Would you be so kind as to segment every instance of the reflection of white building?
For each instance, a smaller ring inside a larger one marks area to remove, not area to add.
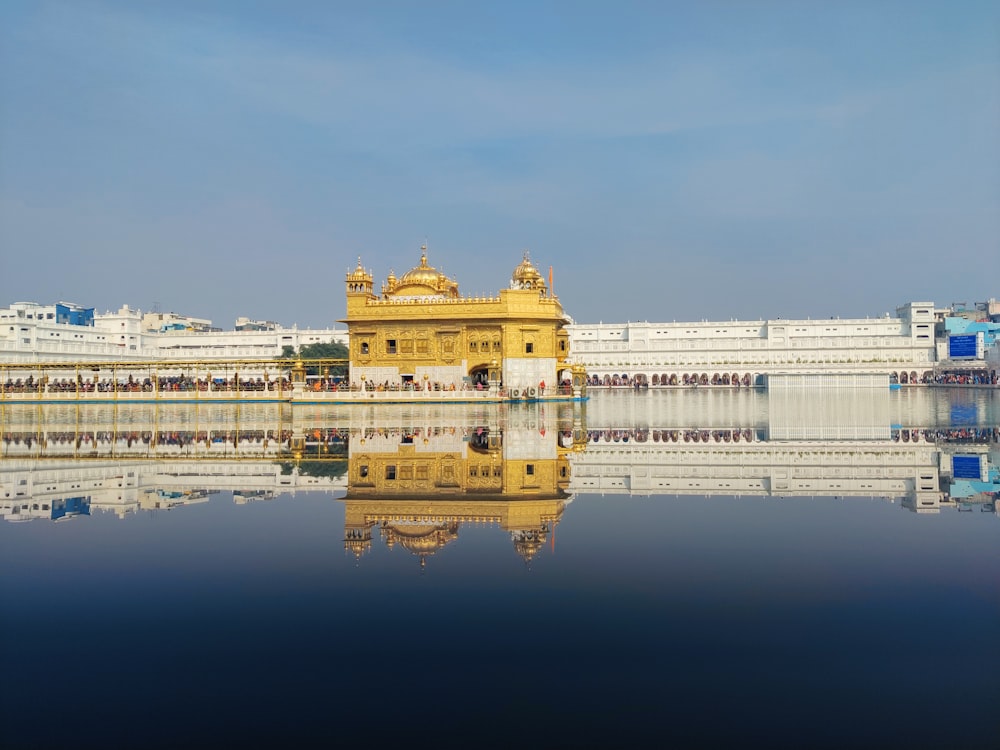
[[[988,424],[989,393],[954,394],[954,399],[931,398],[928,392],[893,393],[886,390],[826,391],[785,389],[765,393],[734,393],[730,391],[703,391],[686,398],[684,392],[610,394],[588,403],[586,450],[573,456],[572,492],[643,495],[720,495],[864,497],[900,500],[902,506],[921,514],[969,503],[994,511],[1000,488],[996,427],[951,427],[954,414],[974,424]],[[941,406],[951,407],[952,414],[941,412]]]
[[[235,502],[250,502],[302,490],[352,491],[354,498],[418,500],[417,494],[438,499],[466,493],[515,500],[555,485],[565,500],[577,493],[860,497],[897,499],[916,512],[934,512],[948,506],[994,510],[1000,493],[1000,431],[995,422],[995,394],[955,392],[933,398],[929,391],[897,392],[867,389],[852,393],[721,391],[605,394],[587,404],[446,407],[438,404],[402,409],[377,403],[350,409],[322,406],[293,410],[278,404],[224,405],[17,405],[0,408],[0,515],[11,521],[36,517],[57,520],[102,509],[122,515],[141,509],[166,509],[205,500],[217,491],[233,492]]]
[[[579,494],[664,495],[735,495],[742,496],[868,498],[899,500],[902,507],[923,514],[950,507],[995,511],[1000,485],[996,464],[996,442],[976,445],[898,441],[898,429],[889,440],[769,440],[753,433],[737,442],[715,439],[721,430],[707,430],[705,440],[671,442],[663,432],[640,429],[589,430],[592,439],[583,450],[570,453],[566,501]],[[0,517],[10,522],[37,519],[60,520],[104,511],[123,517],[140,510],[167,510],[201,502],[220,492],[232,492],[234,502],[242,504],[305,491],[348,492],[347,474],[335,478],[309,475],[262,457],[258,460],[66,461],[6,460],[0,468]],[[412,444],[416,460],[427,450],[440,462],[441,451],[466,456],[469,436],[464,430],[431,432],[375,428],[358,434],[358,450],[406,458],[406,447]],[[543,462],[538,449],[547,455],[554,443],[538,432],[504,433],[505,450]],[[981,468],[971,474],[965,467],[976,461]],[[455,476],[456,487],[468,481]]]
[[[299,348],[310,344],[335,342],[347,345],[347,332],[343,329],[313,329],[283,328],[274,324],[248,327],[244,330],[223,331],[211,328],[211,321],[172,313],[144,313],[124,306],[116,312],[95,313],[93,309],[67,303],[40,305],[33,303],[17,303],[0,311],[0,362],[28,362],[181,359],[273,358],[281,355],[285,347]]]
[[[284,474],[282,464],[272,460],[168,461],[51,461],[39,462],[28,459],[4,460],[0,468],[0,517],[9,522],[36,518],[58,520],[78,515],[91,515],[98,511],[112,512],[121,517],[142,510],[165,510],[207,501],[210,496],[224,491],[233,493],[237,503],[272,498],[276,495],[317,490],[341,492],[346,490],[346,479],[310,476],[294,470]]]
[[[920,507],[940,507],[939,452],[931,443],[901,445],[890,441],[758,441],[715,441],[712,431],[708,442],[592,442],[586,451],[575,456],[571,489],[579,493],[647,495],[719,495],[864,497],[898,499],[911,498]]]

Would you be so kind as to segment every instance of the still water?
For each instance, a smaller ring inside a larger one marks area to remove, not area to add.
[[[7,747],[333,743],[572,747],[632,745],[819,747],[996,747],[1000,722],[1000,477],[1000,394],[980,390],[775,393],[745,391],[597,394],[585,406],[515,407],[82,406],[6,407],[0,414],[0,643],[0,742]]]

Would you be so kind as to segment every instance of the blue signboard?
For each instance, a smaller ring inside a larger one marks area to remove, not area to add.
[[[953,477],[957,479],[961,478],[968,479],[981,479],[981,462],[979,456],[959,456],[957,455],[953,457],[953,465],[952,469]]]
[[[977,334],[966,335],[954,335],[949,337],[949,358],[975,358],[977,355]]]

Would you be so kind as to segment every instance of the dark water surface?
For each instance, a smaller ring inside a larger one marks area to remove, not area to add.
[[[817,445],[773,436],[786,429],[758,393],[745,395],[734,420],[702,398],[686,412],[675,404],[594,396],[585,415],[501,414],[487,431],[504,439],[492,457],[508,468],[527,458],[539,474],[563,455],[574,472],[555,518],[533,536],[506,519],[448,524],[440,519],[459,512],[437,501],[490,502],[468,491],[361,496],[359,503],[426,503],[426,517],[412,504],[389,526],[378,522],[360,557],[345,548],[359,462],[368,467],[377,437],[351,434],[344,474],[321,489],[277,490],[264,501],[235,504],[247,494],[238,484],[168,510],[137,507],[117,514],[94,506],[78,516],[0,524],[0,739],[4,747],[151,747],[296,743],[444,746],[591,746],[997,747],[1000,730],[1000,520],[990,488],[998,453],[995,397],[938,395],[908,405],[893,397],[884,436],[844,439],[845,420],[827,420],[842,436],[826,450],[891,449],[910,428],[940,469],[933,480],[942,500],[931,513],[913,512],[903,496],[871,496],[845,486],[843,494],[612,491],[594,461],[607,429],[632,438],[609,456],[635,486],[647,465],[653,474],[687,475],[676,466],[701,466],[695,480],[710,483],[718,470],[745,475],[751,453],[717,452],[696,460],[679,448],[641,457],[654,443],[641,430],[754,429],[755,445],[801,455]],[[65,472],[119,464],[125,477],[132,463],[59,459],[54,433],[45,437],[44,456],[21,458],[10,441],[3,460],[7,492],[27,470],[36,499]],[[485,424],[492,416],[414,415],[424,432],[403,425],[404,455],[436,450],[434,424]],[[986,474],[968,482],[948,474],[952,454],[985,456]],[[165,474],[152,485],[174,486],[169,456],[143,464]],[[4,431],[40,429],[24,414],[7,414]],[[576,451],[558,449],[549,439],[576,427]],[[52,413],[44,421],[78,429],[77,416]],[[605,492],[577,490],[577,476],[590,474]],[[498,501],[512,514],[521,501],[510,495]],[[491,456],[485,440],[471,458]],[[767,466],[772,483],[782,470]],[[475,428],[463,440],[475,446]]]

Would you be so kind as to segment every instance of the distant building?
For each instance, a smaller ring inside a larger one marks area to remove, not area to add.
[[[143,315],[142,320],[143,331],[155,333],[162,332],[176,332],[180,331],[199,332],[219,331],[219,328],[212,328],[212,320],[192,317],[171,312],[167,313],[154,312]]]
[[[993,298],[991,298],[983,303],[977,303],[977,307],[981,306],[988,319],[993,322],[1000,322],[1000,302]]]
[[[273,358],[281,356],[287,346],[297,350],[304,345],[335,342],[347,345],[347,331],[343,329],[288,329],[274,324],[263,330],[224,331],[212,327],[212,321],[174,313],[143,313],[125,305],[115,312],[95,313],[93,308],[66,302],[45,305],[29,302],[20,302],[0,310],[0,361],[9,363],[70,361],[87,362],[134,360],[186,359]]]
[[[902,383],[931,374],[939,362],[950,357],[943,330],[950,311],[936,309],[932,302],[910,302],[898,308],[894,317],[843,319],[776,319],[772,320],[605,324],[575,324],[567,326],[574,360],[584,366],[591,375],[591,385],[639,384],[643,385],[718,384],[759,384],[766,375],[778,373],[807,374],[884,374]],[[987,339],[991,344],[963,361],[967,366],[977,360],[980,367],[988,361],[993,339]]]
[[[259,321],[250,319],[245,317],[238,317],[234,326],[236,331],[272,331],[280,329],[281,326],[277,323],[272,321]]]
[[[55,359],[86,359],[98,352],[106,358],[137,357],[142,355],[141,315],[125,306],[116,313],[95,315],[94,309],[71,303],[61,302],[48,306],[25,302],[12,304],[9,308],[0,309],[0,361],[14,362]]]

